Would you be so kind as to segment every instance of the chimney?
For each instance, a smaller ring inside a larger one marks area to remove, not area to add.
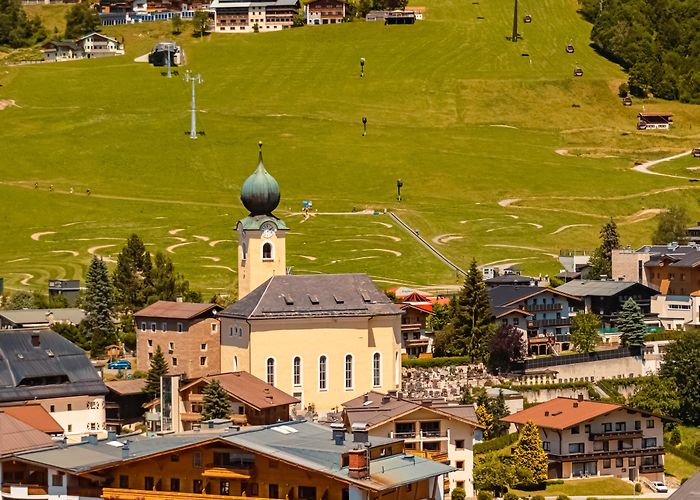
[[[331,424],[332,434],[332,439],[334,440],[335,444],[340,446],[344,445],[345,437],[345,429],[343,424],[337,422]]]
[[[573,405],[574,408],[578,408],[579,405],[578,402],[574,402]]]
[[[584,398],[582,393],[579,393],[578,396],[578,401],[583,401],[584,399]]]
[[[130,450],[129,448],[128,442],[124,444],[121,449],[122,453],[122,460],[130,458],[129,457]]]
[[[50,311],[46,313],[46,315],[48,324],[51,325],[54,323],[54,313],[51,311]]]
[[[40,335],[37,333],[32,333],[31,338],[31,343],[33,347],[39,347],[40,345]]]
[[[549,416],[550,412],[549,414],[549,411],[545,411],[544,414],[545,417]]]
[[[176,302],[178,303],[182,303],[183,301],[183,297],[179,296],[180,297],[176,297]]]
[[[349,465],[349,469],[348,474],[350,478],[357,479],[369,478],[369,463],[368,450],[363,448],[359,448],[348,451]]]
[[[355,443],[364,443],[368,442],[369,438],[368,433],[368,424],[364,423],[356,423],[352,425],[353,441]]]
[[[117,435],[116,432],[112,431],[108,431],[107,439],[110,441],[115,440]]]
[[[383,395],[382,398],[382,404],[386,404],[390,402],[391,401],[391,397],[388,395]]]
[[[403,399],[403,394],[402,392],[398,392],[397,395],[397,399],[400,401],[404,400]]]
[[[369,395],[367,392],[365,395],[364,393],[363,400],[364,402],[368,402],[369,400]]]

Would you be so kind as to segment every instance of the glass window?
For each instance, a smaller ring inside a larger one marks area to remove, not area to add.
[[[273,385],[275,384],[275,360],[272,358],[268,358],[266,364],[266,379],[268,384]]]
[[[201,452],[194,452],[192,458],[192,462],[193,467],[197,468],[202,467],[202,457]],[[194,492],[197,492],[196,488]]]
[[[200,366],[206,366],[207,364],[207,357],[200,357]]]
[[[129,487],[129,476],[127,475],[120,475],[119,478],[119,487],[123,489],[128,489]]]
[[[345,356],[345,389],[352,389],[353,385],[353,356],[349,354]]]
[[[657,440],[654,436],[653,438],[646,438],[642,440],[642,447],[645,448],[649,448],[656,447],[657,445]]]
[[[268,260],[268,259],[272,259],[272,247],[271,243],[268,242],[263,245],[262,253],[263,251],[263,259]]]
[[[609,459],[604,459],[603,462],[603,468],[605,469],[609,469],[611,466],[611,460]]]
[[[604,423],[603,426],[603,431],[606,432],[612,432],[612,423]]]
[[[202,480],[193,480],[193,493],[200,494],[204,493],[203,483]]]
[[[622,432],[626,431],[626,422],[616,422],[615,425],[615,430],[618,432]]]
[[[323,354],[319,359],[319,390],[323,391],[327,390],[327,357]]]
[[[373,387],[381,387],[381,353],[374,353],[373,358]]]
[[[178,478],[171,478],[170,483],[170,491],[175,492],[179,492],[180,490],[180,479]]]
[[[647,419],[646,426],[649,429],[654,428],[654,419]]]
[[[293,386],[301,386],[301,369],[302,371],[301,363],[301,359],[298,355],[293,360]]]
[[[543,441],[542,444],[543,450],[546,451],[550,451],[550,442],[548,441]]]
[[[464,470],[464,461],[456,461],[456,463],[455,467],[459,470]]]
[[[157,326],[156,322],[152,322],[151,325],[151,330],[152,332],[156,332]]]
[[[623,462],[623,458],[619,457],[621,458],[616,458],[616,467],[618,467],[619,468],[624,466]]]
[[[636,466],[636,457],[629,457],[628,461],[628,465],[631,467]]]
[[[148,491],[152,491],[154,487],[154,478],[150,476],[146,476],[145,478],[144,476],[144,489]]]
[[[458,449],[464,449],[464,440],[460,439],[461,440],[455,440],[455,448]]]
[[[167,329],[167,322],[162,322],[161,325],[161,331],[166,331]]]
[[[569,453],[583,453],[584,451],[584,443],[570,443],[569,446]]]
[[[571,434],[579,434],[580,432],[580,427],[578,425],[571,428]]]

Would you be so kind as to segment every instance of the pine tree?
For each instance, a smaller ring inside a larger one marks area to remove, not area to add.
[[[146,379],[147,380],[143,392],[147,394],[151,400],[158,398],[160,394],[161,377],[168,373],[168,364],[159,345],[158,345],[155,352],[152,357],[150,363],[150,367]]]
[[[218,419],[226,419],[231,416],[231,412],[228,394],[220,384],[218,380],[214,379],[205,387],[203,391],[204,395],[202,417],[203,420]]]
[[[520,429],[520,436],[513,450],[513,457],[516,470],[523,469],[531,471],[533,484],[542,484],[548,477],[548,457],[546,452],[544,451],[537,426],[533,422],[529,421]]]
[[[464,285],[459,294],[453,300],[451,306],[451,325],[454,331],[454,340],[456,350],[476,361],[484,361],[488,358],[489,342],[492,331],[490,302],[482,274],[479,270],[475,259],[473,259],[465,278]]]
[[[116,302],[123,311],[134,312],[146,305],[148,297],[152,292],[152,285],[151,280],[152,268],[151,257],[144,244],[136,234],[132,234],[117,257],[117,265],[112,276],[116,293]]]
[[[638,304],[630,297],[624,304],[617,321],[618,330],[620,334],[622,345],[636,348],[644,346],[644,337],[646,333],[646,328],[644,322],[644,316]]]
[[[94,255],[86,274],[86,291],[84,301],[85,318],[82,323],[90,342],[92,356],[98,356],[104,354],[106,346],[117,343],[116,329],[112,319],[114,304],[113,289],[110,281],[106,264]]]
[[[599,279],[604,275],[610,277],[612,273],[612,251],[620,246],[619,235],[616,224],[611,217],[610,221],[602,226],[600,232],[601,245],[595,250],[589,262],[589,268],[588,277],[591,279]]]

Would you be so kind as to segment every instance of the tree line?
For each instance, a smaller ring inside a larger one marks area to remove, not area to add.
[[[620,88],[623,95],[628,91],[639,98],[650,94],[663,99],[694,103],[700,103],[700,60],[697,56],[700,52],[700,3],[696,1],[672,0],[580,0],[581,12],[585,19],[593,23],[591,38],[595,47],[600,53],[623,66],[629,73],[627,85]]]
[[[20,0],[0,0],[0,46],[7,46],[12,48],[29,47],[45,39],[47,35],[39,17],[35,15],[32,19],[27,15],[21,5]]]

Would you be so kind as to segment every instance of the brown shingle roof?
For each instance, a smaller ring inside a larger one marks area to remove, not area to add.
[[[190,319],[209,312],[213,310],[217,312],[222,308],[216,304],[211,304],[165,301],[158,301],[135,313],[135,317],[165,318],[180,319]]]
[[[624,408],[622,405],[597,402],[559,397],[539,404],[506,417],[500,420],[507,422],[521,424],[531,421],[539,427],[562,430],[619,409]]]
[[[279,406],[295,404],[301,402],[297,399],[252,375],[246,372],[230,372],[207,376],[183,387],[181,390],[185,389],[203,380],[210,381],[216,379],[220,384],[231,396],[256,409],[262,409]]]
[[[105,382],[105,384],[109,390],[119,395],[125,395],[142,393],[146,383],[146,379],[134,379],[130,380],[118,380]]]
[[[13,416],[4,412],[0,414],[0,428],[2,431],[0,434],[0,456],[5,456],[14,452],[53,447],[56,445],[50,436]]]
[[[64,430],[60,424],[39,404],[27,404],[3,407],[0,407],[0,412],[9,415],[42,432],[49,434],[63,434]]]

